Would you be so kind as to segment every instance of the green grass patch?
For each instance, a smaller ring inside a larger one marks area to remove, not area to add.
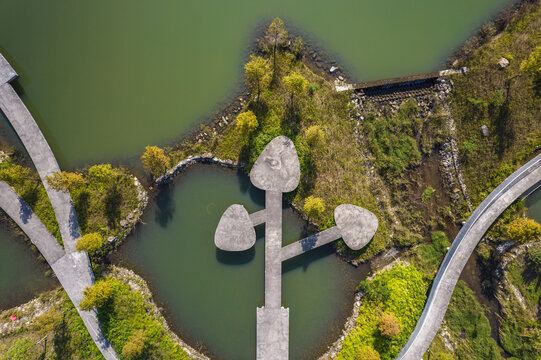
[[[365,293],[356,323],[356,329],[346,337],[341,352],[336,359],[341,360],[350,359],[354,360],[358,359],[359,353],[365,345],[377,350],[380,355],[381,359],[392,359],[397,356],[412,332],[424,306],[428,285],[425,281],[423,272],[411,265],[398,265],[376,275],[372,280],[363,281],[360,287]],[[390,339],[382,335],[378,327],[382,313],[392,313],[398,319],[401,329],[400,334]]]

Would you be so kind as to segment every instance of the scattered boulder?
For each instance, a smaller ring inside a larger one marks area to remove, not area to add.
[[[488,137],[489,135],[489,130],[487,125],[482,125],[481,128],[482,135],[485,137]]]
[[[334,73],[337,69],[338,71],[338,67],[334,66],[331,66],[331,68],[329,70],[330,73]]]
[[[510,63],[509,60],[503,57],[499,59],[498,64],[500,67],[502,69],[508,66],[509,66]]]

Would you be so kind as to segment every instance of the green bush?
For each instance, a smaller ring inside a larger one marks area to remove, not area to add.
[[[519,218],[512,221],[508,226],[507,230],[507,234],[510,239],[519,243],[524,243],[528,241],[534,240],[541,236],[541,225],[532,219]]]
[[[111,283],[114,289],[114,294],[108,302],[102,307],[98,309],[98,317],[106,336],[118,353],[123,353],[123,350],[130,341],[136,350],[140,349],[141,343],[144,343],[144,359],[190,360],[190,358],[178,345],[174,343],[167,331],[158,321],[151,316],[152,312],[150,304],[143,297],[140,293],[132,291],[128,285],[111,278],[106,281]]]
[[[139,330],[129,337],[129,338],[122,350],[122,356],[127,360],[134,360],[141,356],[144,352],[147,339],[146,332],[145,330]]]
[[[309,196],[305,201],[304,208],[304,212],[311,218],[316,218],[322,214],[325,209],[325,205],[324,204],[323,199],[317,197]]]
[[[367,117],[364,127],[370,150],[376,158],[376,164],[380,172],[388,178],[392,178],[400,176],[408,166],[418,163],[421,159],[421,154],[415,136],[419,126],[419,122],[416,116],[418,109],[414,102],[409,101],[405,103],[397,114],[381,118],[376,118],[372,116]]]
[[[432,244],[420,244],[415,250],[415,254],[416,264],[428,273],[431,274],[435,272],[439,266],[442,259],[446,252],[446,249],[451,245],[445,233],[441,231],[437,231],[431,234]]]
[[[382,359],[392,359],[396,357],[412,332],[424,306],[428,286],[425,282],[423,272],[410,265],[397,265],[376,275],[372,280],[363,281],[359,287],[364,293],[358,316],[355,330],[344,339],[344,344],[336,360],[356,359],[362,349],[367,346],[377,350]],[[381,313],[393,313],[400,324],[401,332],[391,339],[381,335],[379,328]]]
[[[76,247],[76,251],[85,251],[92,254],[101,249],[105,244],[105,239],[98,233],[90,233],[84,235],[77,240]]]
[[[78,306],[83,310],[90,310],[95,308],[99,308],[105,305],[109,301],[113,294],[113,286],[111,282],[102,280],[98,281],[90,287],[87,287],[84,291],[84,297]]]
[[[33,341],[28,338],[24,337],[16,342],[6,353],[1,359],[6,360],[36,360],[40,358],[40,353],[37,348]]]
[[[145,151],[141,158],[143,165],[154,177],[158,177],[164,174],[167,168],[170,164],[170,159],[166,154],[165,156],[164,150],[156,146],[146,146]]]
[[[435,190],[432,186],[428,186],[423,192],[421,196],[422,202],[426,203],[431,199],[435,192]]]
[[[236,125],[237,127],[241,133],[248,134],[255,130],[258,126],[258,122],[255,114],[251,111],[244,111],[246,112],[238,113]]]
[[[380,360],[381,358],[378,352],[371,347],[369,346],[362,346],[359,351],[357,357],[354,359],[359,360]]]

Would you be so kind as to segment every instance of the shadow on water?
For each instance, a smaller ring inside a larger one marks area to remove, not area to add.
[[[175,202],[173,197],[173,193],[171,187],[167,185],[162,187],[159,192],[156,198],[156,205],[155,220],[162,228],[166,228],[168,224],[173,218],[175,210]]]
[[[226,251],[216,248],[216,258],[221,264],[228,265],[242,265],[250,263],[254,259],[255,255],[255,247],[251,247],[250,249],[243,251]]]
[[[303,271],[307,271],[311,263],[317,262],[319,260],[328,256],[335,255],[335,253],[332,244],[328,244],[304,253],[293,258],[283,262],[282,270],[283,274],[285,274],[298,268],[302,268]]]

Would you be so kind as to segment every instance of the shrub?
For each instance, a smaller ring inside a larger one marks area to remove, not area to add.
[[[145,153],[141,156],[141,160],[144,166],[153,176],[157,177],[163,174],[169,165],[170,163],[170,159],[166,154],[165,156],[164,150],[156,146],[146,146]]]
[[[425,303],[428,286],[425,280],[425,274],[411,265],[398,265],[378,273],[373,278],[362,282],[360,287],[365,293],[360,307],[355,329],[345,337],[342,349],[336,359],[339,360],[354,359],[358,357],[359,349],[365,346],[375,348],[383,359],[392,359],[396,357],[408,339],[409,335],[413,330],[421,313]],[[384,313],[392,313],[397,319],[401,327],[401,331],[397,336],[390,338],[383,336],[379,329],[380,318],[374,309],[378,309]]]
[[[429,186],[422,192],[421,198],[423,203],[427,203],[431,198],[435,192],[435,190],[433,187]]]
[[[89,253],[93,253],[101,249],[105,243],[105,239],[98,233],[90,233],[83,236],[77,240],[76,247],[76,251],[85,251]]]
[[[116,171],[112,169],[112,168],[110,164],[102,164],[98,165],[95,165],[89,168],[88,173],[91,179],[100,182],[108,182],[112,180],[113,180],[116,175]]]
[[[358,360],[380,360],[381,358],[379,354],[376,350],[369,346],[362,346],[359,350],[358,354],[356,358]]]
[[[304,92],[308,84],[308,82],[305,77],[301,74],[297,72],[293,72],[283,78],[283,81],[286,89],[289,91],[291,104],[293,103],[293,99],[295,95],[299,96]]]
[[[526,72],[536,75],[541,74],[541,46],[537,46],[530,54],[528,58],[521,63],[520,70]]]
[[[321,143],[323,141],[325,137],[325,133],[321,127],[317,125],[312,125],[305,131],[305,135],[307,140],[307,142],[310,146],[314,146]]]
[[[4,360],[37,360],[40,356],[39,352],[36,345],[28,338],[25,337],[17,341],[5,354],[2,358]]]
[[[257,128],[259,124],[258,123],[256,116],[252,111],[244,111],[246,112],[238,113],[236,125],[237,127],[241,133],[246,134],[250,133]]]
[[[380,318],[378,328],[382,335],[389,338],[393,338],[397,336],[400,332],[400,325],[398,320],[394,314],[390,313],[383,313]]]
[[[65,172],[54,172],[51,176],[47,176],[46,180],[49,186],[54,189],[58,191],[64,191],[73,190],[82,185],[86,182],[81,174],[72,172]]]
[[[527,257],[529,261],[533,263],[536,268],[538,272],[541,272],[541,244],[535,244],[527,250]]]
[[[139,330],[129,337],[129,338],[122,350],[122,356],[127,360],[134,360],[142,355],[144,351],[147,339],[146,330]]]
[[[325,207],[324,203],[322,199],[317,197],[309,196],[305,201],[304,208],[304,212],[309,216],[307,217],[313,218],[318,217],[325,209]]]
[[[541,236],[541,225],[535,221],[531,219],[523,218],[519,218],[514,220],[508,225],[507,232],[508,237],[512,240],[519,243],[524,243],[530,240],[533,240]]]
[[[84,291],[84,297],[78,306],[83,310],[89,310],[95,308],[99,308],[106,304],[113,294],[113,285],[108,281],[102,280],[97,282],[90,287],[87,287]]]

